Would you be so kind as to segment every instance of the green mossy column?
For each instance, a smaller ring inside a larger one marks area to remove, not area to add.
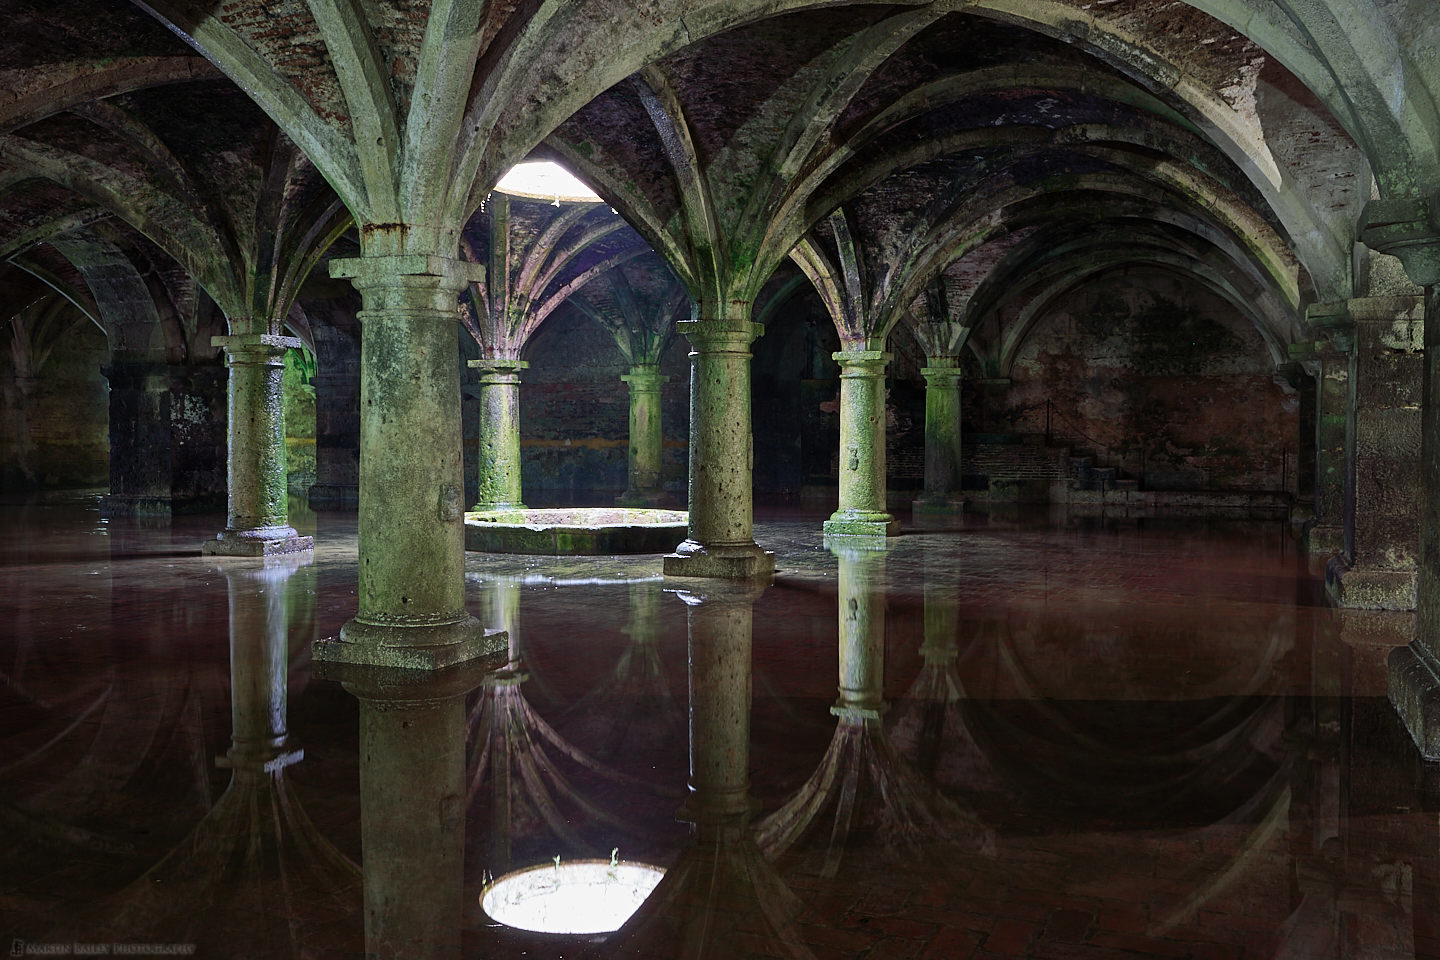
[[[929,357],[929,364],[920,370],[926,381],[926,403],[924,469],[924,494],[911,505],[914,512],[926,514],[954,514],[962,511],[964,504],[961,498],[962,442],[960,386],[962,378],[958,357]]]
[[[616,501],[617,505],[643,507],[660,505],[666,501],[662,485],[663,457],[663,440],[661,410],[661,387],[669,378],[661,374],[656,364],[636,364],[620,379],[629,386],[629,437],[627,489]]]
[[[264,334],[245,334],[212,338],[213,345],[224,348],[228,369],[228,414],[227,529],[202,545],[203,555],[268,556],[313,549],[313,538],[299,535],[288,523],[283,385],[284,352],[302,343],[296,338]]]
[[[529,364],[516,358],[468,360],[468,366],[481,372],[478,384],[479,401],[478,499],[473,509],[479,511],[523,510],[521,479],[519,392],[522,372]]]
[[[361,379],[358,613],[336,640],[315,645],[318,660],[432,669],[475,657],[506,638],[498,634],[489,637],[465,608],[463,502],[457,300],[475,267],[470,264],[432,256],[402,255],[331,261],[332,276],[351,278],[363,297]]]
[[[899,523],[886,509],[885,398],[885,368],[892,355],[878,350],[844,350],[831,355],[841,366],[839,495],[837,511],[822,525],[826,536],[885,536],[899,533]]]
[[[858,719],[878,720],[886,707],[882,698],[885,619],[884,612],[884,549],[869,549],[830,541],[827,545],[838,561],[837,569],[839,697],[831,712],[837,716]]]
[[[742,579],[771,577],[774,571],[774,554],[761,549],[753,540],[753,515],[750,368],[750,344],[762,331],[762,326],[743,319],[683,320],[677,325],[691,343],[688,537],[663,562],[664,575]]]

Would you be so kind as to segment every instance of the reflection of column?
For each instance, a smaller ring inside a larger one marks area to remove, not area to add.
[[[366,956],[405,959],[459,958],[462,922],[466,906],[464,892],[466,694],[481,682],[487,662],[473,660],[440,670],[419,671],[336,663],[323,664],[318,675],[339,681],[359,699],[361,824],[364,882]]]
[[[328,943],[355,927],[361,903],[359,870],[313,826],[288,784],[286,771],[304,756],[289,743],[287,724],[288,624],[288,582],[309,554],[269,557],[260,562],[228,559],[222,568],[229,590],[232,715],[232,745],[216,764],[232,771],[227,791],[174,851],[106,905],[110,918],[86,925],[123,939],[194,943],[197,955],[298,956],[322,938]],[[359,950],[358,931],[353,943],[344,938],[333,946],[345,954]]]
[[[458,340],[455,332],[457,295],[473,274],[473,265],[435,257],[397,256],[331,261],[332,275],[352,277],[364,300],[362,351],[358,612],[342,629],[338,640],[316,645],[316,659],[435,669],[483,653],[489,645],[481,625],[465,610],[463,502]]]
[[[844,350],[831,355],[840,365],[840,449],[838,506],[834,514],[823,524],[826,535],[856,535],[883,536],[898,533],[899,523],[886,511],[885,402],[885,367],[892,356],[880,350]]]
[[[641,908],[606,944],[612,955],[670,956],[701,960],[735,957],[737,942],[746,941],[754,952],[803,960],[813,955],[798,939],[795,924],[801,905],[758,848],[749,827],[754,805],[749,794],[748,759],[751,692],[752,609],[763,587],[736,585],[680,594],[688,608],[691,769],[687,799],[679,816],[693,824],[694,837]]]
[[[519,398],[520,374],[529,364],[518,359],[497,358],[468,361],[468,366],[480,371],[477,387],[479,402],[478,496],[474,511],[522,510],[520,431]]]
[[[688,538],[663,560],[665,575],[742,579],[770,577],[774,570],[774,554],[763,550],[753,541],[753,450],[751,433],[750,344],[761,331],[761,325],[738,319],[708,319],[679,322],[678,326],[692,343],[690,392],[691,416],[689,467]]]
[[[883,700],[884,638],[885,633],[884,552],[832,545],[828,545],[838,558],[837,593],[839,612],[839,697],[831,712],[838,716],[879,720],[885,706]]]
[[[660,373],[657,364],[636,364],[620,379],[629,385],[629,440],[627,490],[616,500],[617,504],[627,506],[657,506],[666,499],[662,487],[663,441],[661,410],[661,386],[668,378]]]
[[[961,373],[958,357],[948,356],[929,357],[929,364],[921,370],[926,382],[926,396],[924,490],[923,496],[915,501],[912,508],[916,513],[937,514],[959,513],[963,507],[961,496],[962,480]]]
[[[228,394],[228,504],[226,530],[201,546],[206,555],[265,556],[313,549],[313,537],[301,536],[288,524],[283,389],[284,350],[301,346],[299,339],[258,333],[211,338],[214,345],[224,347],[229,369]]]
[[[708,594],[688,593],[680,595],[689,606],[690,777],[688,798],[681,817],[695,823],[698,838],[711,841],[734,837],[748,822],[753,807],[749,795],[748,760],[751,694],[751,660],[753,591]]]
[[[883,550],[828,543],[838,560],[837,587],[839,631],[839,700],[830,710],[838,719],[829,748],[814,773],[790,800],[755,826],[757,843],[773,859],[795,850],[804,869],[827,878],[838,876],[847,853],[868,862],[875,858],[901,858],[910,863],[927,863],[942,870],[953,868],[958,850],[992,842],[948,801],[938,795],[896,751],[882,723],[885,637]]]

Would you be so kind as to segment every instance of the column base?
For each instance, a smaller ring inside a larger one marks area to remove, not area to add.
[[[99,506],[101,515],[107,517],[170,517],[175,512],[171,498],[138,496],[114,495],[107,494],[101,498]]]
[[[359,500],[359,489],[358,484],[315,483],[310,486],[307,495],[308,506],[314,510],[358,510]]]
[[[225,530],[211,540],[203,541],[201,551],[203,556],[261,557],[275,556],[313,550],[314,544],[313,537],[299,535],[291,526],[279,526],[240,531]]]
[[[1391,702],[1420,752],[1426,760],[1440,760],[1440,671],[1432,658],[1417,644],[1413,642],[1406,646],[1394,649],[1388,657],[1388,694]]]
[[[663,557],[663,573],[667,576],[700,577],[739,580],[770,578],[774,573],[774,552],[764,550],[755,543],[732,545],[707,545],[688,539],[678,546],[675,553]]]
[[[958,497],[936,497],[924,496],[912,502],[911,510],[914,516],[957,516],[963,513],[965,508],[965,501]]]
[[[823,523],[823,531],[826,537],[839,536],[855,536],[876,537],[893,536],[899,533],[900,526],[898,520],[888,513],[869,511],[851,511],[837,510],[831,517]]]
[[[1374,569],[1361,566],[1347,567],[1339,557],[1332,557],[1326,568],[1326,588],[1335,605],[1347,608],[1404,611],[1413,611],[1416,607],[1416,571]]]
[[[614,502],[616,506],[644,508],[649,507],[666,507],[673,504],[674,498],[662,490],[644,490],[632,491],[628,490],[616,498]]]
[[[1344,545],[1344,531],[1342,526],[1328,524],[1316,524],[1310,528],[1306,535],[1306,550],[1311,557],[1321,560],[1342,552]]]
[[[468,615],[460,620],[438,624],[376,624],[353,619],[342,626],[339,637],[316,641],[313,646],[313,659],[319,662],[405,669],[436,670],[489,655],[508,651],[508,634],[504,631],[488,631],[473,617]]]

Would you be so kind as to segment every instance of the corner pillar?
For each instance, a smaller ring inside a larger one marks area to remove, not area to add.
[[[227,520],[225,530],[202,544],[202,554],[228,556],[270,556],[313,549],[313,538],[299,535],[288,523],[283,385],[284,351],[301,345],[300,339],[266,334],[247,334],[212,337],[212,345],[224,348],[228,370]]]
[[[358,612],[336,639],[316,644],[316,660],[433,670],[479,656],[504,640],[502,635],[489,635],[465,609],[463,492],[458,339],[456,333],[458,295],[478,269],[472,264],[434,256],[398,255],[331,261],[331,276],[350,278],[363,298],[360,411]]]
[[[899,532],[899,523],[886,509],[885,400],[885,368],[892,355],[879,350],[844,350],[831,355],[841,366],[839,495],[837,511],[823,525],[825,536],[889,536]]]
[[[663,439],[661,413],[661,387],[669,378],[661,374],[656,364],[636,364],[620,379],[629,386],[629,437],[627,489],[616,501],[617,505],[641,507],[658,506],[666,500],[662,486],[663,464]]]
[[[1411,281],[1424,288],[1424,349],[1422,362],[1419,527],[1419,563],[1417,572],[1415,637],[1409,645],[1393,650],[1388,659],[1388,696],[1424,758],[1440,760],[1440,362],[1440,221],[1440,194],[1430,198],[1400,198],[1371,201],[1362,213],[1361,240],[1372,249],[1398,257]]]
[[[1407,611],[1414,608],[1420,548],[1417,504],[1421,503],[1422,389],[1425,363],[1423,301],[1418,297],[1376,297],[1350,300],[1347,307],[1353,322],[1352,380],[1353,424],[1349,458],[1351,488],[1344,563],[1330,563],[1326,584],[1341,607]]]
[[[466,365],[480,372],[477,387],[480,411],[477,502],[472,509],[478,512],[523,510],[521,470],[519,397],[522,371],[528,368],[528,363],[515,358],[469,360]]]
[[[962,377],[958,357],[939,356],[929,358],[929,364],[920,370],[926,381],[926,406],[924,466],[924,494],[912,504],[912,512],[928,515],[950,515],[962,512],[964,505],[961,493],[962,471],[961,385]]]
[[[753,540],[753,448],[751,425],[750,343],[763,331],[762,325],[736,319],[679,321],[678,326],[691,343],[688,537],[663,562],[664,575],[737,579],[768,578],[774,573],[774,555],[758,546]]]

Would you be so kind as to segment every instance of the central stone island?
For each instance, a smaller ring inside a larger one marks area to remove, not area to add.
[[[549,555],[603,555],[671,552],[687,535],[688,515],[686,511],[640,508],[595,507],[585,508],[513,509],[465,513],[465,544],[468,551],[498,553]]]

